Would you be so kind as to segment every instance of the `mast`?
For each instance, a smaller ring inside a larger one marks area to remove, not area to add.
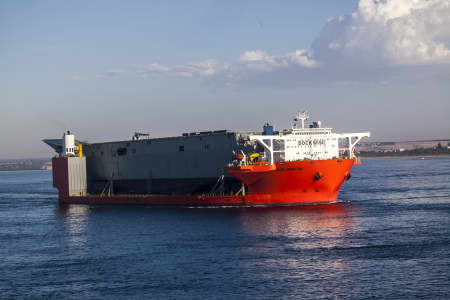
[[[303,112],[298,112],[297,116],[294,118],[294,122],[292,128],[293,129],[305,129],[305,121],[309,119],[309,114],[305,111],[301,111]],[[297,122],[301,122],[301,128],[299,128],[299,123]]]

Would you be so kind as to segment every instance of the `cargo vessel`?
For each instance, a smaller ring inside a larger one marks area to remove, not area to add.
[[[332,132],[332,128],[324,127],[320,121],[307,124],[309,117],[306,112],[299,112],[293,121],[292,128],[277,131],[268,123],[264,124],[262,132],[237,132],[222,130],[185,133],[178,137],[150,138],[149,134],[135,133],[130,140],[104,143],[90,143],[77,141],[72,133],[66,132],[61,139],[42,140],[58,153],[52,160],[54,186],[59,190],[59,201],[63,203],[175,205],[198,206],[280,205],[332,202],[337,200],[340,187],[349,178],[353,165],[360,164],[355,147],[362,138],[371,136],[369,132],[342,134]]]

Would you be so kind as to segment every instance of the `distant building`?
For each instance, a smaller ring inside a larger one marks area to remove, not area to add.
[[[429,140],[427,141],[414,141],[392,142],[361,142],[358,146],[358,151],[379,152],[401,152],[422,149],[434,149],[438,148],[440,143],[442,148],[446,149],[450,149],[450,144],[449,140]]]
[[[45,162],[47,163],[42,164],[41,169],[42,170],[52,170],[52,163],[50,162]]]

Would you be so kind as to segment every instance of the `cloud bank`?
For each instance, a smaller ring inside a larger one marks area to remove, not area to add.
[[[387,65],[411,65],[444,63],[448,64],[450,60],[449,44],[450,40],[450,0],[360,0],[357,10],[351,15],[332,19],[328,23],[312,47],[317,59],[327,63],[334,63],[342,61],[366,65],[380,64]]]
[[[360,0],[357,9],[350,15],[333,18],[329,20],[309,49],[299,49],[282,55],[272,55],[263,50],[249,50],[233,61],[220,63],[213,59],[173,66],[164,66],[156,63],[146,66],[138,66],[129,70],[142,76],[164,75],[190,78],[195,77],[203,78],[207,84],[218,86],[236,86],[251,83],[261,84],[288,82],[330,81],[335,82],[373,81],[387,81],[397,78],[403,78],[406,74],[420,78],[431,76],[441,76],[450,77],[450,0]],[[122,70],[115,69],[105,72],[104,76],[115,76],[121,74]]]

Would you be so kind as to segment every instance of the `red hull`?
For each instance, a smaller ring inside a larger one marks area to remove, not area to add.
[[[245,205],[245,198],[240,196],[224,195],[202,196],[166,195],[116,195],[108,196],[90,195],[88,196],[70,196],[60,200],[61,203],[74,204],[109,205],[146,205],[169,206],[240,206]]]
[[[247,196],[225,195],[122,195],[103,196],[99,195],[69,196],[69,179],[67,158],[53,158],[53,178],[54,186],[59,190],[59,199],[60,203],[77,204],[94,204],[148,205],[187,206],[234,206],[269,205],[290,205],[304,203],[311,203],[332,202],[337,200],[339,189],[353,166],[353,159],[289,162],[272,165],[249,166],[226,169],[228,173],[245,183],[248,188]],[[314,179],[317,173],[321,174],[321,179]]]
[[[343,183],[349,175],[354,163],[354,159],[334,159],[330,160],[298,161],[277,163],[272,165],[253,165],[227,168],[227,172],[244,183],[248,188],[248,195],[257,198],[259,203],[284,204],[332,202],[337,200],[339,190]]]
[[[195,196],[171,195],[115,195],[109,196],[89,195],[87,196],[68,196],[59,199],[60,203],[69,204],[107,205],[144,205],[167,206],[188,206],[205,207],[212,206],[216,207],[221,206],[268,206],[273,205],[277,206],[322,203],[334,202],[334,200],[329,200],[325,201],[322,199],[312,197],[299,202],[297,198],[277,198],[272,195],[249,195],[245,196],[225,195]]]

